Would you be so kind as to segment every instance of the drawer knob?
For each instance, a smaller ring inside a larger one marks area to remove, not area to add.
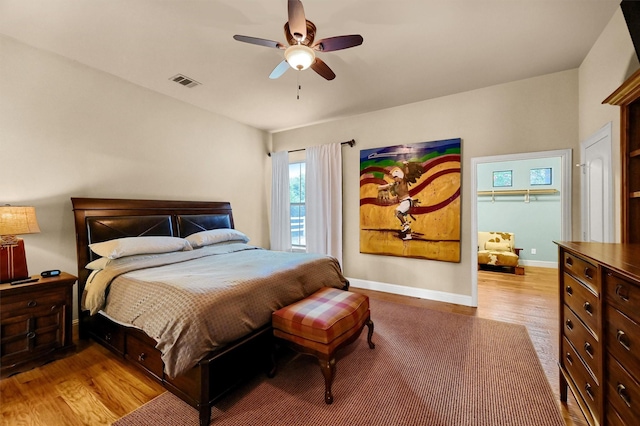
[[[585,302],[583,305],[583,307],[585,310],[589,315],[593,315],[593,309],[592,305],[588,302]]]
[[[105,341],[110,342],[112,339],[112,334],[110,333],[106,333],[104,337]]]
[[[628,288],[622,284],[618,284],[615,289],[615,293],[622,301],[626,302],[629,300],[628,293]]]
[[[572,319],[567,319],[566,322],[566,327],[570,330],[574,329],[573,328],[573,324],[571,320]]]
[[[593,358],[594,352],[593,346],[588,342],[585,342],[584,347],[585,352],[592,358]]]
[[[623,384],[619,383],[618,384],[616,389],[619,396],[625,403],[628,407],[631,407],[631,398],[627,391],[625,386]]]
[[[138,359],[139,362],[144,362],[145,358],[146,360],[147,355],[143,352],[144,353],[139,354]]]
[[[33,300],[31,300],[27,303],[27,307],[31,307],[30,308],[37,306],[37,301]]]
[[[573,260],[572,258],[567,256],[565,260],[565,264],[569,267],[573,266]]]
[[[27,338],[30,339],[34,339],[36,337],[36,333],[32,331],[28,333],[27,334]]]
[[[584,389],[585,387],[585,391],[589,397],[593,400],[595,400],[592,389],[592,386],[588,383],[586,383]]]
[[[591,268],[585,266],[584,275],[587,279],[592,280],[593,278],[593,276]]]
[[[631,344],[628,337],[625,332],[621,330],[617,330],[616,337],[616,339],[620,345],[624,347],[627,351],[630,351],[630,348]]]
[[[573,365],[573,361],[570,353],[567,352],[566,354],[566,358],[567,362],[571,365]]]
[[[573,293],[573,290],[571,286],[569,285],[567,285],[566,288],[566,293],[570,295],[574,294]]]

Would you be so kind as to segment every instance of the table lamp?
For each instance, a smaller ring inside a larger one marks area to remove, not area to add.
[[[40,231],[37,221],[34,207],[29,207],[5,205],[0,207],[0,283],[24,279],[29,277],[24,247],[24,241],[15,235],[34,233],[39,233]]]

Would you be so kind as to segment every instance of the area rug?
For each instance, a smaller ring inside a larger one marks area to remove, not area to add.
[[[375,328],[373,339],[376,346],[372,351],[366,343],[366,329],[358,341],[338,353],[336,377],[333,386],[334,403],[328,406],[324,402],[324,381],[317,363],[313,357],[292,354],[279,360],[278,373],[275,378],[258,377],[212,408],[211,424],[218,426],[275,425],[404,425],[459,426],[564,425],[552,391],[525,327],[501,322],[379,301],[371,300],[371,310]],[[198,414],[196,410],[167,392],[115,422],[114,426],[177,425],[198,426]]]

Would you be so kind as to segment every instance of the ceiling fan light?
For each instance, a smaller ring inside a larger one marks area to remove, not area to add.
[[[302,45],[294,45],[286,48],[284,55],[287,62],[293,69],[299,70],[303,70],[309,68],[313,63],[315,59],[315,55],[314,51],[310,48],[306,46]]]

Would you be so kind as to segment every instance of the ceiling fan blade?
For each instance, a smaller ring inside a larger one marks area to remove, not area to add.
[[[285,60],[284,60],[278,64],[274,69],[269,76],[270,79],[276,79],[283,75],[290,67],[287,61]]]
[[[317,57],[313,63],[312,63],[311,67],[314,71],[327,80],[333,80],[336,76],[334,72],[327,66],[325,62],[318,58]]]
[[[238,41],[273,48],[284,49],[287,47],[282,44],[278,42],[270,40],[259,38],[241,35],[234,35],[233,38]]]
[[[306,38],[307,34],[307,30],[306,19],[302,3],[300,0],[288,0],[288,22],[291,34],[298,42],[302,41]]]
[[[363,42],[363,37],[360,35],[346,35],[342,36],[339,36],[322,39],[316,42],[312,47],[315,50],[327,52],[345,49],[361,45]]]

